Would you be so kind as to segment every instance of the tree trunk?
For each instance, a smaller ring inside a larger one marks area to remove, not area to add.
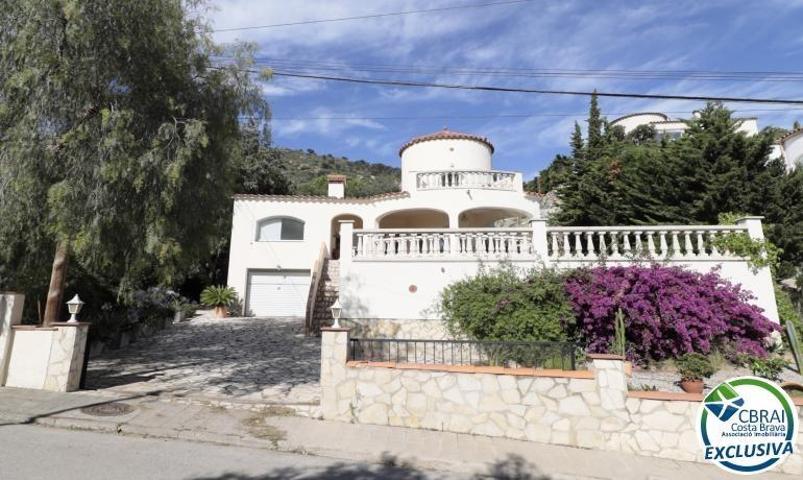
[[[69,250],[66,242],[59,242],[56,247],[52,268],[51,277],[43,321],[43,325],[48,325],[60,321],[59,317],[61,310],[65,283],[69,260]]]

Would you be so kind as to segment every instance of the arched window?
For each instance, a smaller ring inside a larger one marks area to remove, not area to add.
[[[304,240],[304,222],[296,218],[288,217],[273,217],[261,220],[257,224],[256,241],[279,241],[300,240]]]

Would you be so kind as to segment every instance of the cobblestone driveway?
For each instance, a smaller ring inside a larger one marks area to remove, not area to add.
[[[119,350],[109,351],[90,361],[87,371],[86,388],[138,393],[158,391],[165,395],[197,397],[242,402],[305,404],[319,403],[320,339],[315,337],[303,337],[302,320],[290,320],[247,318],[216,319],[207,317],[198,317],[190,321],[179,323],[153,336]]]

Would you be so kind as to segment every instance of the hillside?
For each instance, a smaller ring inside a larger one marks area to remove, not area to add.
[[[325,195],[327,191],[326,175],[335,173],[347,176],[346,192],[348,196],[359,197],[389,192],[399,191],[400,185],[400,169],[378,163],[370,163],[363,160],[352,161],[344,157],[339,158],[329,154],[318,154],[313,149],[299,150],[277,148],[278,157],[275,161],[277,166],[286,177],[291,185],[291,192],[299,194]]]

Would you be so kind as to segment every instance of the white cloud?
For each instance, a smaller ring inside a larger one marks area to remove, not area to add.
[[[793,70],[803,39],[798,30],[778,28],[778,22],[798,14],[803,0],[772,0],[772,6],[721,1],[678,0],[670,4],[656,0],[635,3],[613,0],[603,5],[585,0],[536,3],[215,34],[219,42],[239,38],[257,42],[260,56],[274,60],[275,65],[321,63],[418,66],[491,67],[496,69]],[[497,146],[497,156],[503,164],[523,164],[528,172],[565,150],[575,117],[498,118],[487,120],[443,119],[394,122],[361,119],[365,116],[452,115],[456,117],[499,113],[585,112],[589,100],[584,97],[507,94],[442,89],[392,88],[276,77],[262,88],[274,108],[274,139],[319,139],[324,144],[374,155],[376,158],[395,158],[395,149],[409,137],[448,124],[450,128],[465,129],[490,136]],[[510,77],[491,74],[461,77],[445,73],[410,75],[398,71],[331,73],[466,84],[561,89],[798,97],[799,84],[671,80],[657,82],[578,76],[573,78]],[[395,0],[375,3],[360,0],[221,0],[211,19],[218,28],[298,21],[437,7],[462,3],[454,0]],[[703,104],[665,100],[600,99],[607,115],[647,110],[690,111]],[[780,122],[784,126],[800,116],[797,111],[757,113],[761,126]],[[752,49],[768,66],[754,66],[742,53]],[[334,120],[309,117],[352,115],[360,118]],[[763,59],[756,52],[771,52]]]

